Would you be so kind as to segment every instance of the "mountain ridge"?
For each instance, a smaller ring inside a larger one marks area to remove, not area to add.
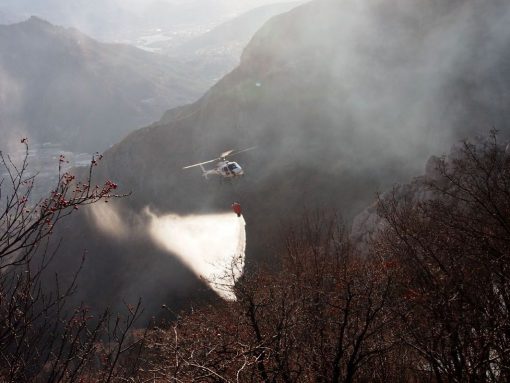
[[[129,131],[155,121],[169,105],[177,105],[191,101],[197,97],[200,87],[194,80],[185,76],[184,69],[169,59],[123,44],[106,44],[98,42],[75,29],[56,26],[38,17],[32,17],[26,21],[0,27],[0,75],[4,84],[0,106],[3,110],[4,117],[0,127],[4,133],[14,130],[11,125],[38,140],[62,142],[66,146],[77,150],[100,151],[109,147],[105,143],[113,143]]]

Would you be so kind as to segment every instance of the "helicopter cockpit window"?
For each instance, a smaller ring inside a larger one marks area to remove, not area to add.
[[[229,164],[228,167],[230,170],[233,170],[237,168],[237,167],[236,165],[232,163],[233,164]]]

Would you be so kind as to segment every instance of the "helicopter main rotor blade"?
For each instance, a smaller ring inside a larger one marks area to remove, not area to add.
[[[255,149],[257,147],[255,146],[240,150],[229,150],[231,151],[225,153],[229,153],[224,157],[230,156],[234,156],[241,153],[251,150]]]
[[[220,157],[207,161],[183,167],[182,169],[186,169],[206,164],[220,160],[222,160],[230,156],[234,156],[243,152],[244,152],[255,149],[257,147],[255,146],[252,147],[240,150],[229,150],[222,153],[221,153]]]
[[[219,158],[225,158],[235,151],[236,150],[229,150],[227,151],[226,151],[220,154]]]
[[[183,167],[182,169],[186,169],[194,167],[199,166],[213,162],[218,160],[219,159],[214,159],[212,160],[211,160],[195,164]]]

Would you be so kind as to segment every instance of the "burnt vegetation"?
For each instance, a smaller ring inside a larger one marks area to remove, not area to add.
[[[53,193],[45,200],[29,205],[32,178],[26,176],[26,162],[19,168],[3,157],[10,184],[2,198],[5,207],[1,217],[0,266],[0,378],[4,381],[93,382],[99,381],[172,382],[510,382],[510,263],[510,154],[494,131],[485,143],[464,143],[453,156],[436,159],[434,176],[417,179],[412,188],[397,188],[379,197],[377,213],[381,220],[375,235],[362,248],[352,241],[348,231],[336,215],[322,213],[306,214],[299,223],[282,233],[282,247],[274,264],[254,267],[237,282],[234,291],[237,300],[211,303],[183,312],[172,322],[135,331],[135,324],[142,307],[126,305],[126,316],[112,315],[108,310],[92,315],[86,306],[69,307],[67,300],[78,286],[73,282],[63,287],[56,276],[53,286],[42,282],[42,276],[58,249],[49,246],[53,226],[80,206],[111,198],[116,185],[108,181],[101,187],[90,187],[93,165],[87,182],[81,184],[63,172]]]

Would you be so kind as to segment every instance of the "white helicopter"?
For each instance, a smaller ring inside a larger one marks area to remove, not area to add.
[[[240,165],[236,162],[227,160],[227,158],[250,150],[255,149],[255,147],[245,148],[247,149],[237,150],[229,150],[220,154],[218,158],[195,164],[183,167],[183,169],[193,168],[198,166],[202,169],[202,174],[207,180],[209,175],[217,175],[221,176],[225,178],[232,178],[239,177],[244,175],[244,171]],[[207,170],[203,165],[217,161],[218,161],[216,164],[214,169]]]

